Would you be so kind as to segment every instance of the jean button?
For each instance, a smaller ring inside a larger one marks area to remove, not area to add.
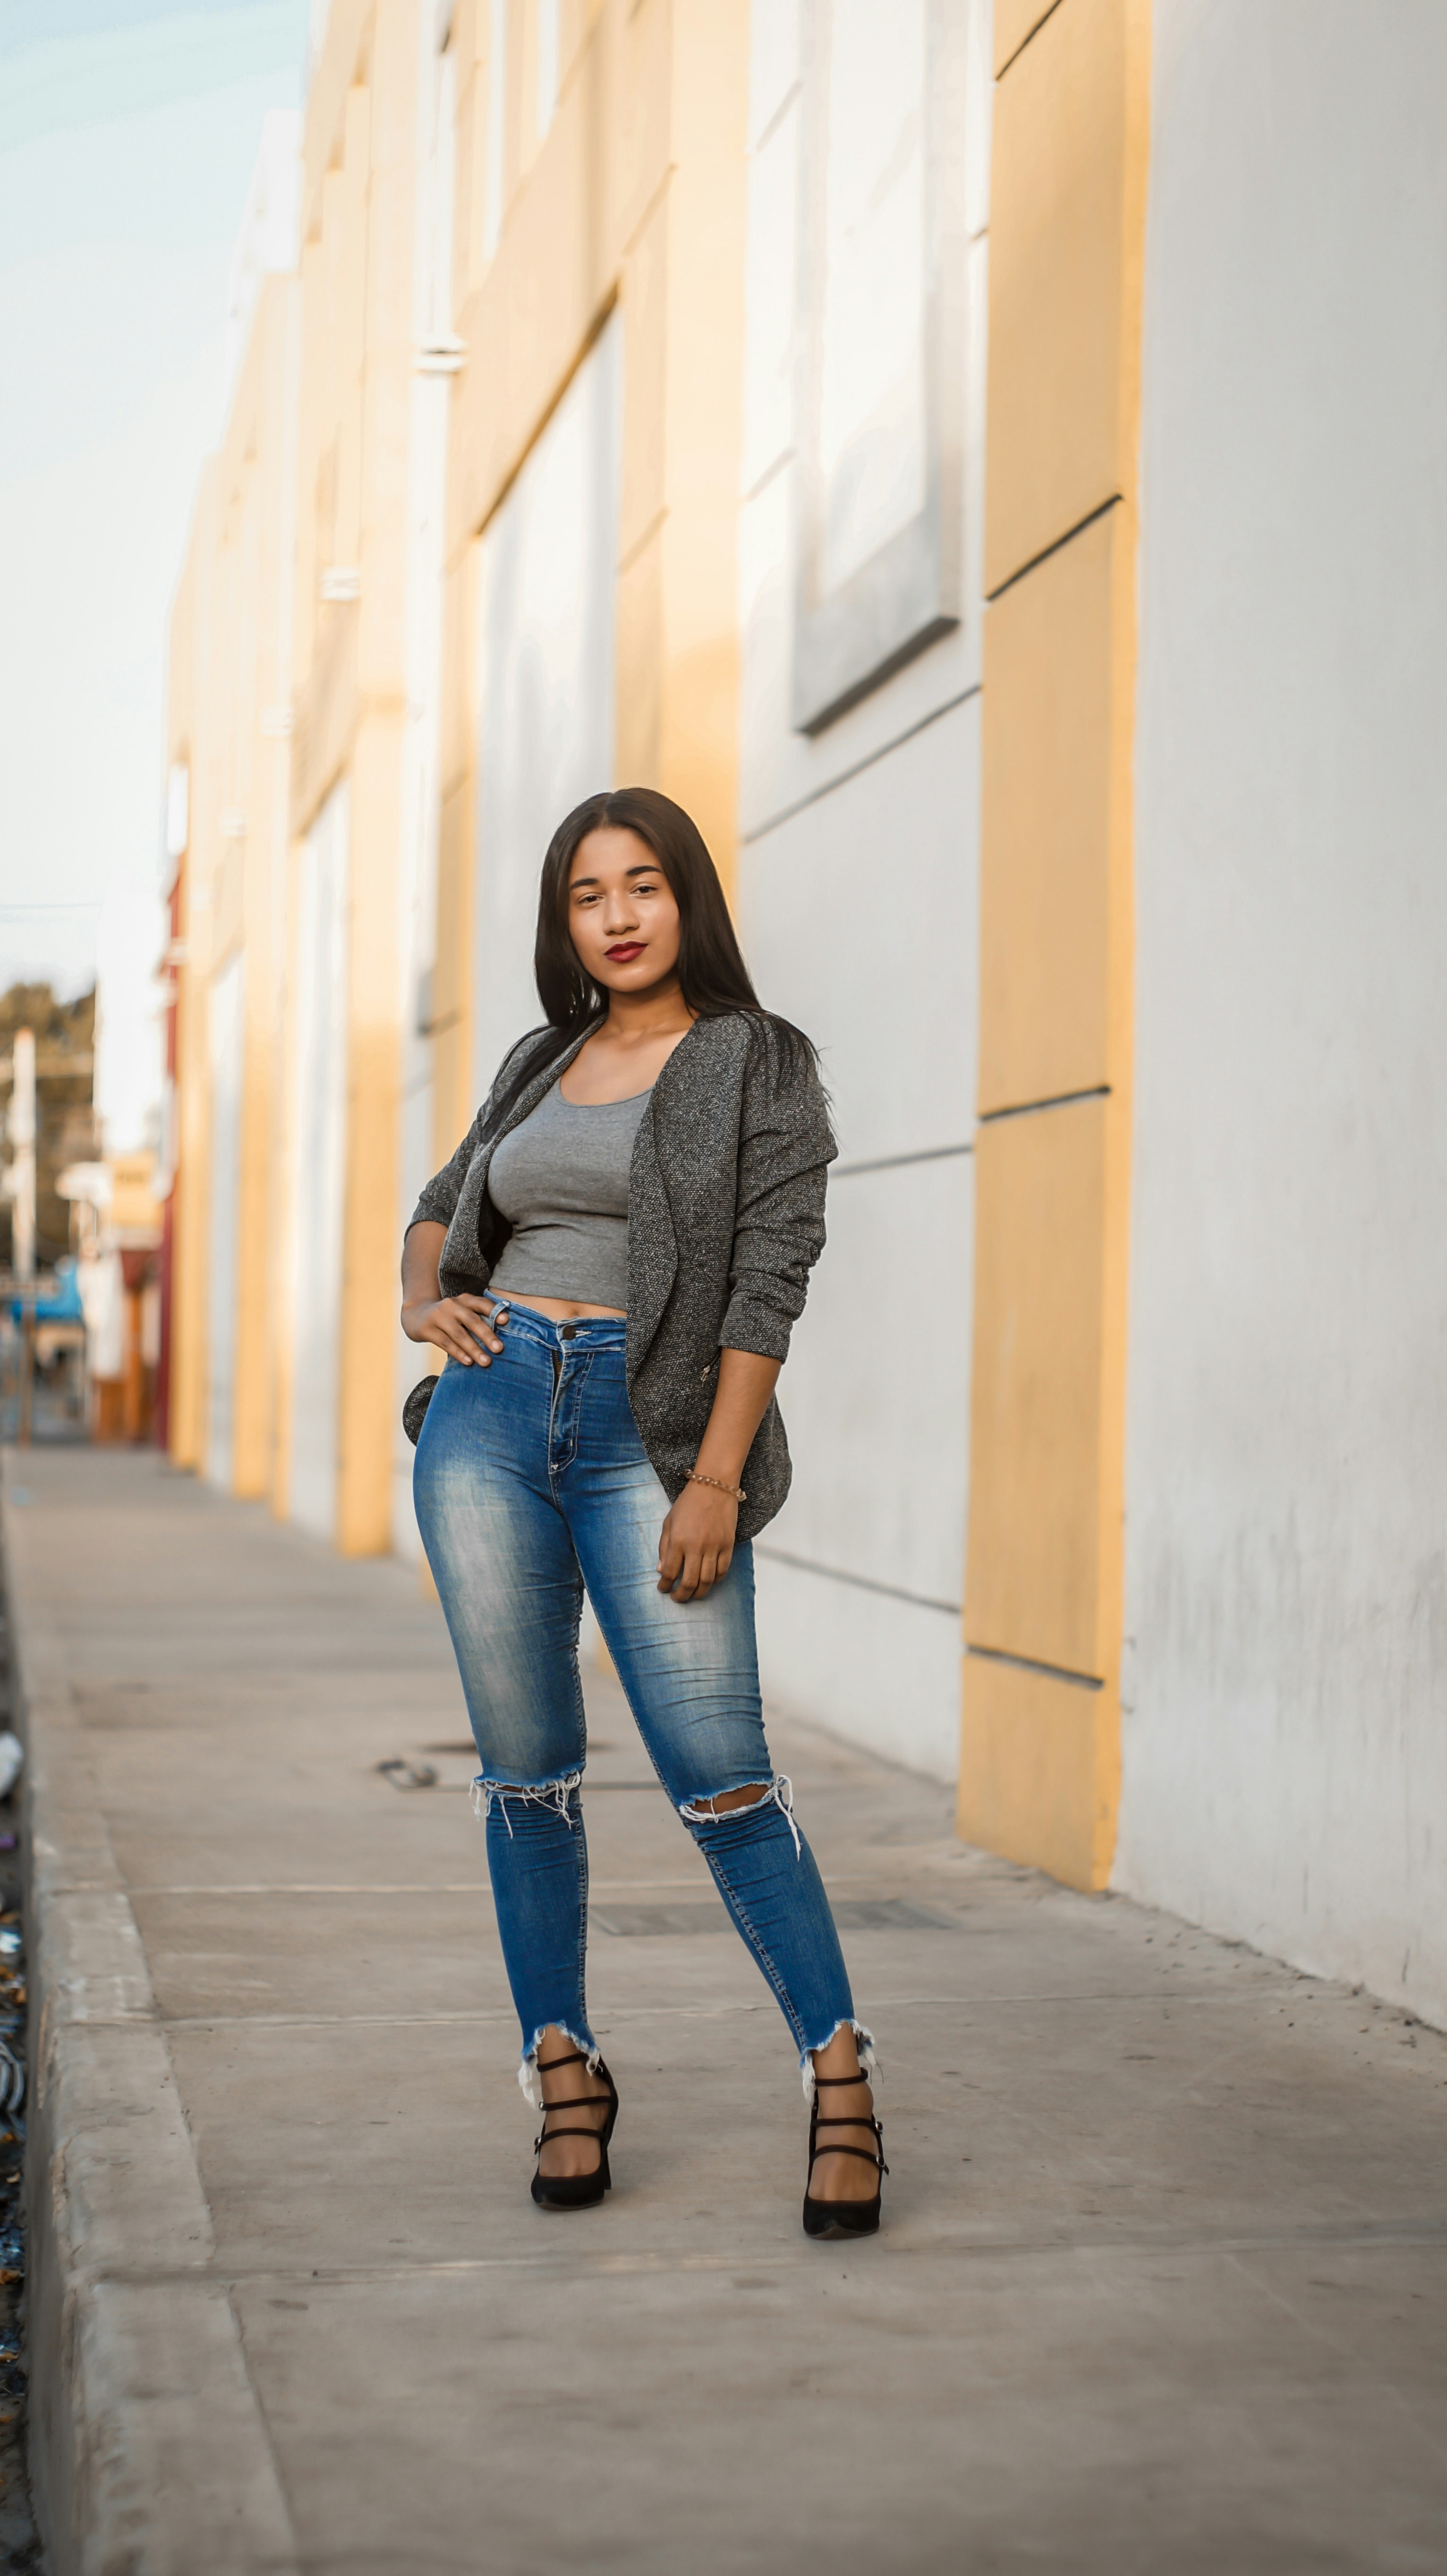
[[[565,1323],[560,1328],[560,1338],[565,1341],[570,1341],[574,1339],[576,1334],[576,1325],[571,1323]]]

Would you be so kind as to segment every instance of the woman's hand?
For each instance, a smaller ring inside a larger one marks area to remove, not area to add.
[[[403,1305],[401,1312],[402,1329],[412,1341],[431,1343],[466,1365],[490,1366],[490,1355],[502,1352],[501,1324],[494,1328],[492,1318],[499,1311],[492,1300],[472,1295],[424,1298]]]
[[[409,1227],[403,1246],[401,1324],[411,1340],[433,1344],[464,1365],[490,1366],[490,1358],[504,1349],[492,1318],[508,1311],[489,1297],[468,1294],[445,1298],[440,1291],[439,1267],[447,1231],[441,1224],[423,1220]]]
[[[720,1351],[718,1382],[706,1432],[694,1463],[699,1475],[719,1482],[687,1482],[662,1526],[659,1554],[659,1588],[681,1602],[701,1599],[728,1573],[736,1540],[739,1503],[720,1487],[738,1484],[779,1373],[779,1362],[763,1356],[726,1347]]]
[[[659,1551],[659,1589],[680,1602],[705,1599],[713,1585],[727,1573],[733,1554],[739,1506],[731,1495],[691,1482],[686,1485],[663,1523]]]

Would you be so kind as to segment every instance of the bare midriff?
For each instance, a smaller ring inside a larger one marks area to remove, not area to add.
[[[592,1318],[626,1320],[626,1311],[608,1306],[539,1296],[524,1297],[508,1292],[497,1301],[505,1306],[520,1307],[543,1314],[551,1320],[564,1321]]]

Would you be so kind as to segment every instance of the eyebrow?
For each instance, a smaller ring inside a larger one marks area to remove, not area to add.
[[[661,864],[657,860],[644,863],[633,863],[625,872],[626,877],[641,873],[661,873]],[[569,892],[601,884],[602,880],[592,875],[570,879]]]

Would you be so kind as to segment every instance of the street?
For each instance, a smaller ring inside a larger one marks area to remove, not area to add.
[[[771,1731],[839,1911],[861,2014],[877,2034],[889,2179],[882,2237],[851,2249],[802,2238],[805,2114],[787,2034],[652,1777],[612,1677],[589,1673],[592,2008],[623,2098],[608,2205],[569,2219],[528,2202],[532,2117],[514,2082],[517,2037],[492,1922],[461,1704],[440,1613],[395,1561],[348,1562],[144,1453],[6,1452],[8,1574],[31,1737],[33,2001],[40,2001],[41,2102],[32,2126],[32,2404],[38,2485],[85,2495],[92,2527],[148,2571],[376,2570],[392,2576],[566,2568],[674,2572],[1049,2569],[1053,2576],[1439,2570],[1447,2557],[1447,2198],[1442,2147],[1447,2040],[1401,2014],[1116,1899],[1085,1899],[954,1841],[948,1793],[781,1719]]]

